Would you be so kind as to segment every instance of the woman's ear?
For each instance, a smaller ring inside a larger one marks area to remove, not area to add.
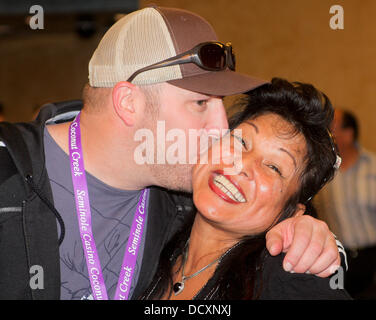
[[[301,216],[305,213],[306,207],[306,206],[300,203],[298,203],[296,207],[296,210],[293,216],[296,217]]]
[[[127,126],[134,126],[136,121],[135,104],[136,86],[129,82],[123,81],[117,83],[114,87],[112,91],[112,100],[114,109],[116,113],[122,120]]]

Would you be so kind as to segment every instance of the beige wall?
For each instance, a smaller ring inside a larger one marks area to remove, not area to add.
[[[76,99],[81,97],[81,90],[87,79],[87,65],[92,53],[101,37],[88,40],[82,40],[73,33],[48,34],[40,32],[40,35],[33,35],[29,36],[23,35],[0,41],[0,100],[4,105],[7,121],[26,121],[31,119],[34,108],[48,102]]]
[[[237,53],[237,65],[239,71],[268,79],[274,76],[280,76],[292,80],[311,82],[326,93],[335,105],[350,109],[359,117],[361,124],[361,142],[367,147],[376,151],[375,129],[376,125],[376,110],[374,101],[376,97],[376,1],[371,0],[202,0],[141,0],[139,6],[143,7],[150,3],[183,8],[196,12],[211,22],[223,42],[231,41]],[[70,33],[52,34],[40,33],[40,36],[0,39],[0,99],[5,105],[6,115],[11,122],[30,119],[34,105],[52,101],[79,98],[81,89],[87,78],[87,63],[101,36],[83,41]],[[345,13],[345,30],[334,31],[329,28],[329,7],[335,4],[343,5]]]

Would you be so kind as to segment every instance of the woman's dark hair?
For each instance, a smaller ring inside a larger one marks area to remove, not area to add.
[[[292,216],[295,212],[298,202],[306,205],[307,210],[314,210],[310,200],[321,188],[328,181],[333,178],[335,170],[334,165],[337,159],[336,149],[328,129],[333,119],[334,111],[330,102],[326,95],[315,89],[312,85],[296,82],[292,83],[279,78],[273,78],[271,82],[253,90],[247,93],[245,98],[236,104],[243,109],[230,119],[230,128],[234,129],[243,122],[269,113],[276,114],[292,125],[293,131],[287,138],[300,133],[304,136],[307,147],[307,152],[305,158],[305,167],[300,176],[300,185],[297,192],[288,200],[280,214],[272,225]],[[215,279],[216,287],[215,299],[248,299],[257,298],[262,288],[261,278],[263,261],[267,254],[265,243],[265,235],[270,228],[264,232],[255,236],[247,236],[241,239],[238,245],[231,250],[219,263],[212,279]],[[187,223],[173,238],[163,250],[155,279],[151,287],[155,286],[150,295],[146,294],[147,298],[160,299],[167,293],[171,294],[173,276],[172,271],[177,258],[184,253],[186,241],[189,237],[193,218],[189,217]]]

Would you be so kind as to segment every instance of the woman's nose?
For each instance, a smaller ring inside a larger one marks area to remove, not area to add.
[[[256,163],[255,157],[251,151],[244,152],[237,144],[233,144],[230,149],[226,152],[227,148],[225,146],[222,150],[222,159],[223,163],[227,165],[226,170],[226,174],[231,175],[240,175],[250,180],[253,180],[255,175]]]
[[[239,174],[245,177],[249,180],[253,180],[255,175],[255,170],[257,169],[257,165],[256,160],[252,152],[243,152],[242,155],[241,164],[242,168]]]

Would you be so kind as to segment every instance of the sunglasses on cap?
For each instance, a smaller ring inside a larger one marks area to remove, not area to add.
[[[231,43],[223,44],[219,42],[204,42],[185,52],[175,56],[140,69],[133,73],[127,80],[128,82],[132,82],[137,75],[143,72],[154,69],[186,63],[194,63],[202,69],[210,71],[221,71],[226,69],[227,67],[231,70],[235,71],[235,56],[232,49]]]

